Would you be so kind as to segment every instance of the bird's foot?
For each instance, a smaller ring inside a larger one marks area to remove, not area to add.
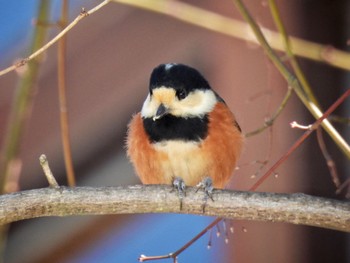
[[[175,177],[172,183],[173,189],[172,191],[175,190],[178,192],[178,196],[180,200],[180,210],[182,210],[182,205],[183,199],[186,195],[186,186],[184,180],[180,177]]]
[[[199,189],[203,189],[205,194],[204,198],[204,202],[202,206],[203,212],[204,214],[208,198],[209,198],[213,201],[214,201],[213,196],[213,191],[214,189],[212,180],[210,177],[206,177],[197,185],[197,189],[196,191],[197,193]]]

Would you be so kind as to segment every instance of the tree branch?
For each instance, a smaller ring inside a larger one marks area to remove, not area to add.
[[[63,30],[58,34],[51,40],[43,46],[27,57],[23,59],[18,63],[15,64],[0,71],[0,76],[1,76],[18,68],[26,64],[33,59],[40,55],[65,35],[81,20],[97,11],[105,5],[109,3],[110,0],[105,0],[93,8],[87,11],[84,9],[82,9],[81,13]]]
[[[162,14],[199,27],[250,42],[259,44],[259,43],[247,26],[247,24],[239,20],[227,17],[211,11],[181,1],[167,0],[160,1],[148,0],[109,0],[112,2],[123,4]],[[293,53],[297,56],[326,63],[334,67],[338,67],[346,70],[350,70],[350,53],[339,50],[329,45],[322,45],[295,37],[290,37],[291,46],[293,47]],[[273,49],[286,52],[284,41],[279,33],[264,27],[261,27],[268,40],[268,41]]]
[[[277,55],[268,42],[262,30],[254,19],[245,5],[242,0],[233,0],[244,19],[247,21],[264,51],[268,57],[288,83],[289,86],[291,86],[299,98],[310,112],[316,119],[320,119],[323,114],[321,110],[307,95],[301,85],[298,79],[292,74],[288,68]],[[347,158],[350,159],[350,147],[344,139],[327,119],[323,119],[322,126],[327,132],[333,140],[342,151]]]
[[[203,201],[203,193],[195,193],[195,188],[189,187],[186,196],[183,201],[183,208],[180,212],[179,200],[177,194],[171,191],[171,186],[151,185],[145,186],[138,185],[134,186],[106,187],[93,188],[89,187],[79,187],[73,188],[61,187],[57,189],[47,188],[24,191],[0,196],[0,225],[26,219],[49,216],[91,215],[114,214],[147,213],[177,213],[215,216],[233,219],[275,222],[283,222],[320,227],[342,231],[350,232],[350,203],[300,194],[286,194],[247,192],[224,190],[215,190],[213,196],[215,201],[208,201],[204,214],[202,209]]]
[[[36,92],[36,82],[38,78],[41,64],[42,56],[40,56],[29,62],[28,67],[24,72],[18,82],[11,109],[11,113],[8,118],[7,130],[2,129],[4,136],[2,146],[0,150],[0,194],[4,193],[9,189],[6,189],[6,184],[16,168],[17,168],[20,149],[23,129],[30,116],[30,110],[32,107]],[[50,14],[50,1],[45,1],[43,0],[38,3],[38,9],[37,24],[33,33],[30,50],[33,51],[41,47],[45,41],[48,33],[47,27],[40,26],[39,24],[49,20]]]

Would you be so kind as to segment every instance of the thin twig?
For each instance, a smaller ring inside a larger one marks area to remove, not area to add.
[[[14,169],[21,161],[17,159],[20,151],[20,144],[24,126],[29,116],[30,109],[34,99],[36,85],[35,84],[39,71],[41,58],[40,57],[35,61],[30,62],[23,75],[18,82],[16,91],[12,105],[10,118],[9,117],[7,130],[4,137],[4,141],[1,149],[0,150],[0,194],[5,193],[6,189],[5,189],[11,175],[13,176]],[[43,45],[47,35],[48,28],[36,25],[31,42],[30,51],[32,52]],[[48,20],[50,7],[50,1],[41,0],[43,1],[38,2],[38,10],[37,21],[39,22]],[[8,226],[2,226],[0,229],[0,261],[4,257],[8,231]],[[17,169],[16,173],[19,176],[20,171]]]
[[[50,187],[53,188],[59,188],[59,185],[56,180],[49,166],[49,164],[46,155],[42,154],[39,158],[40,164],[41,165],[45,175]]]
[[[279,31],[282,37],[285,47],[286,53],[290,60],[290,62],[295,73],[298,79],[299,80],[304,91],[309,100],[313,102],[315,105],[319,106],[319,102],[317,100],[309,83],[298,62],[294,54],[289,36],[284,25],[275,1],[276,0],[269,0],[269,5],[272,16]]]
[[[350,125],[350,118],[348,117],[339,116],[335,115],[331,115],[329,118],[330,121],[339,123],[347,125]]]
[[[315,121],[312,125],[310,129],[306,130],[306,131],[290,148],[265,174],[248,190],[253,191],[254,191],[273,173],[291,154],[310,136],[312,132],[320,126],[324,119],[325,119],[344,101],[350,94],[350,89],[349,89],[339,98],[334,102],[331,106],[322,116],[322,117]]]
[[[340,182],[337,170],[336,165],[333,159],[329,153],[327,149],[326,145],[324,141],[322,133],[322,129],[319,127],[316,132],[317,136],[317,140],[322,153],[326,161],[326,163],[330,172],[332,180],[334,184],[337,189],[340,187]]]
[[[18,157],[20,150],[20,144],[24,126],[30,114],[30,110],[32,106],[34,98],[35,98],[36,82],[38,76],[41,63],[41,56],[30,62],[22,77],[19,80],[16,89],[15,95],[12,103],[11,112],[7,122],[8,124],[0,154],[0,194],[4,193],[4,189],[6,182],[7,182],[11,172],[11,166]],[[48,31],[46,27],[36,26],[31,42],[30,52],[36,50],[44,44]],[[47,21],[49,17],[50,1],[42,0],[38,6],[38,16],[37,21]]]
[[[337,190],[336,193],[339,194],[345,189],[347,188],[347,190],[345,194],[345,196],[346,198],[350,199],[350,178],[349,178],[344,182],[343,182]]]
[[[253,43],[259,43],[252,33],[247,24],[241,21],[223,16],[218,14],[183,2],[171,0],[153,1],[155,0],[111,0],[111,1],[131,6],[166,15],[196,26],[243,40]],[[294,54],[306,58],[326,63],[339,68],[350,70],[350,53],[338,50],[331,46],[327,46],[304,40],[294,37],[290,37],[290,40],[293,47]],[[279,33],[262,27],[262,29],[274,49],[281,51],[285,51],[285,47]]]
[[[57,42],[60,38],[66,34],[81,20],[91,14],[97,11],[104,6],[110,2],[110,0],[106,0],[101,3],[88,11],[87,11],[83,9],[79,15],[63,30],[58,34],[50,41],[46,44],[42,46],[36,51],[26,58],[23,59],[19,62],[5,69],[0,71],[0,76],[1,76],[14,70],[26,64],[30,61],[44,52],[51,46]]]
[[[294,71],[301,84],[302,87],[309,100],[313,102],[316,105],[320,105],[316,98],[311,87],[298,62],[293,52],[289,37],[287,33],[278,9],[275,0],[269,0],[269,4],[271,12],[278,29],[282,36],[285,44],[286,53],[290,59],[291,64]],[[324,157],[332,178],[333,182],[338,190],[340,186],[340,181],[338,175],[335,163],[331,156],[328,152],[324,141],[321,128],[317,128],[317,138],[319,146]],[[291,124],[292,128],[307,129],[311,129],[311,126],[303,126],[293,122]]]
[[[211,249],[212,245],[213,228],[212,227],[209,231],[209,236],[207,244],[207,249]]]
[[[68,185],[72,187],[75,186],[76,182],[75,178],[72,158],[70,137],[69,128],[68,113],[68,109],[66,95],[66,38],[68,37],[64,34],[58,42],[58,61],[57,59],[58,67],[58,81],[59,101],[60,119],[61,135],[63,150],[64,159],[67,177]],[[62,5],[61,18],[59,24],[62,30],[67,26],[68,22],[68,0],[63,0]]]
[[[261,171],[267,166],[270,161],[271,155],[272,155],[273,139],[273,127],[272,125],[269,129],[268,137],[268,152],[266,156],[264,161],[255,161],[255,163],[260,164],[258,168],[255,173],[249,178],[255,178],[260,175]]]
[[[84,11],[83,13],[91,14],[99,9],[110,1],[128,5],[167,15],[188,23],[220,33],[233,37],[254,43],[258,43],[256,39],[252,35],[246,23],[235,19],[228,18],[210,11],[202,9],[186,3],[169,0],[158,1],[150,0],[108,0],[103,2],[88,12]],[[291,44],[295,55],[317,61],[324,62],[333,66],[348,70],[350,70],[350,54],[346,52],[337,49],[331,46],[322,45],[294,37],[290,37]],[[66,31],[62,32],[39,50],[28,57],[13,65],[0,71],[0,76],[10,72],[26,64],[27,62],[43,52],[56,42],[65,34],[75,26],[84,16],[83,14],[82,17],[73,21],[68,27]],[[286,51],[284,45],[280,38],[280,34],[272,30],[265,28],[261,29],[268,35],[268,39],[274,49],[282,51]],[[174,10],[181,10],[181,12],[174,12]]]
[[[293,75],[276,54],[267,41],[261,29],[253,18],[248,10],[241,0],[233,0],[241,14],[251,27],[255,35],[263,49],[268,57],[286,80],[289,86],[291,86],[305,106],[316,119],[320,119],[323,115],[323,114],[319,107],[308,98],[301,86],[297,78]],[[350,147],[348,144],[338,132],[327,119],[324,119],[321,125],[328,133],[337,145],[350,160]]]
[[[221,218],[217,218],[199,233],[189,241],[183,246],[179,249],[174,252],[167,255],[157,256],[148,256],[142,255],[139,257],[139,261],[142,262],[147,262],[145,261],[164,259],[171,258],[175,260],[181,253],[189,247],[206,233],[216,225],[223,219]]]
[[[274,122],[282,112],[290,98],[292,93],[292,88],[289,86],[286,94],[278,108],[275,113],[271,117],[266,120],[265,119],[264,125],[257,129],[246,134],[245,135],[247,138],[258,134],[262,132],[267,128],[272,126]]]
[[[290,123],[290,127],[293,128],[297,128],[303,130],[308,130],[312,129],[312,125],[302,125],[298,123],[295,121],[294,121]]]

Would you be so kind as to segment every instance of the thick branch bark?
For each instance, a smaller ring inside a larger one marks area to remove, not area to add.
[[[223,190],[215,190],[213,196],[215,201],[208,200],[204,214],[202,210],[204,193],[200,192],[196,193],[194,188],[187,188],[187,194],[183,201],[183,207],[181,211],[177,194],[168,186],[153,185],[145,186],[138,185],[123,187],[102,187],[98,188],[84,187],[69,188],[65,187],[39,189],[19,192],[0,196],[0,223],[4,224],[25,219],[48,216],[91,215],[140,213],[180,213],[206,215],[237,219],[277,222],[283,222],[313,226],[343,231],[350,232],[350,203],[310,196],[303,194],[286,194],[246,192]]]

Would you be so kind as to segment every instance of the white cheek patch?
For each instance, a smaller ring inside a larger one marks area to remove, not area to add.
[[[153,117],[155,114],[157,107],[156,103],[152,102],[150,93],[147,97],[143,104],[143,106],[141,110],[141,116],[145,118]]]
[[[166,103],[167,107],[169,107],[170,114],[174,115],[174,116],[187,118],[188,117],[195,117],[202,116],[210,112],[214,107],[217,102],[217,98],[215,94],[212,90],[196,90],[188,95],[185,99],[181,100],[174,99],[172,102]],[[141,112],[141,116],[144,118],[153,118],[155,115],[160,103],[157,99],[154,98],[153,99],[149,93],[146,99],[143,104]]]
[[[202,98],[203,99],[201,103],[191,109],[190,109],[194,114],[195,115],[206,114],[210,112],[214,107],[217,102],[217,99],[213,91],[211,90],[207,90],[205,91],[197,91],[203,93]]]
[[[198,90],[188,95],[188,97],[183,100],[178,101],[172,112],[175,116],[190,117],[199,116],[204,115],[210,112],[214,107],[217,102],[217,98],[212,90]]]

